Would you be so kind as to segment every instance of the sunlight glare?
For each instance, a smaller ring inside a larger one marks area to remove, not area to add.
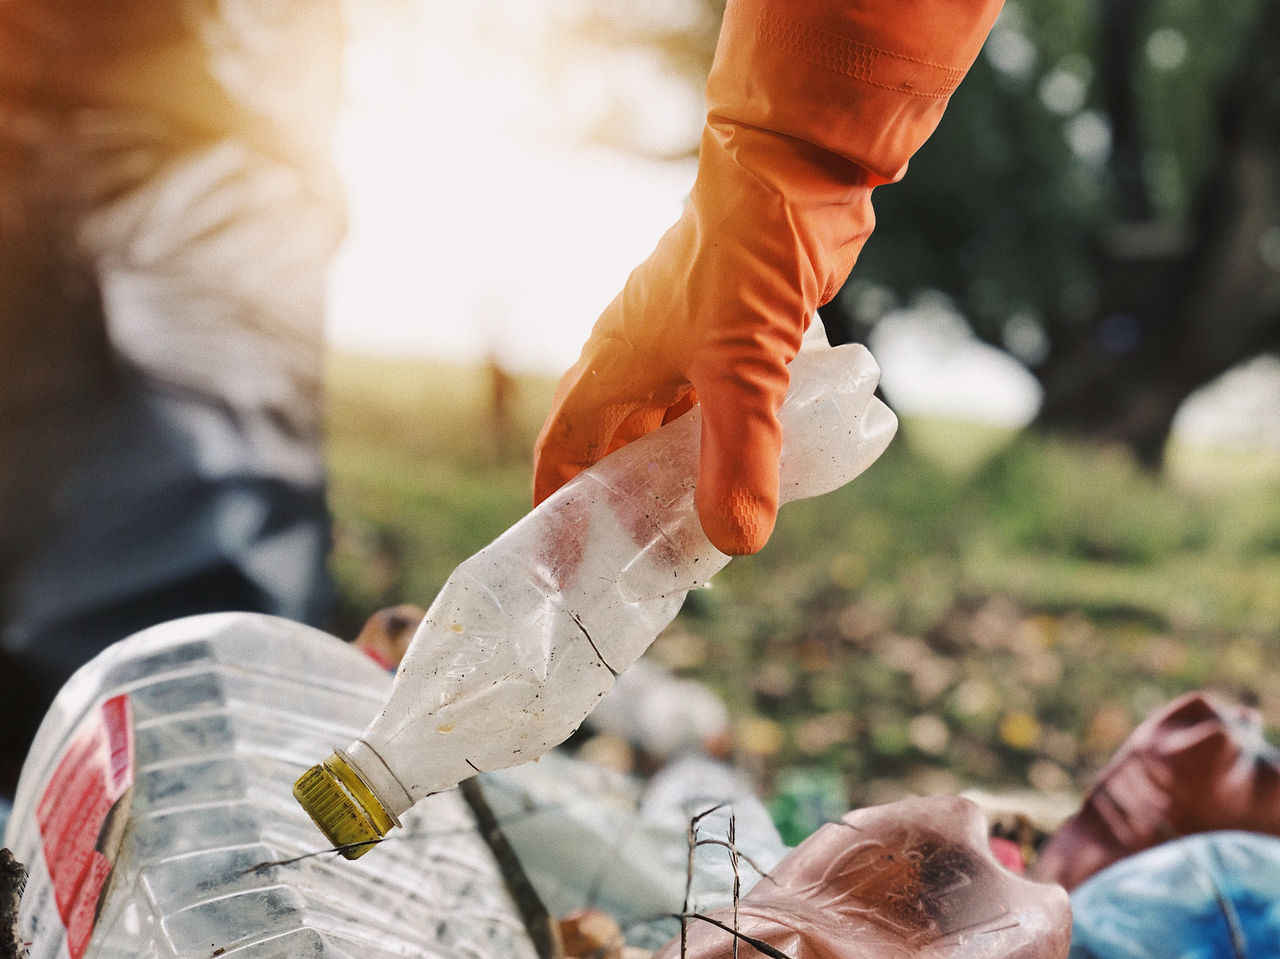
[[[539,37],[532,16],[522,17],[519,31],[500,20],[454,9],[450,17],[427,16],[419,5],[401,4],[359,24],[348,47],[347,99],[334,150],[347,190],[351,226],[331,278],[329,336],[334,348],[374,354],[420,355],[471,363],[492,354],[510,368],[559,373],[572,362],[596,317],[677,217],[694,177],[693,160],[655,161],[586,143],[574,123],[573,104],[551,88],[538,64]]]

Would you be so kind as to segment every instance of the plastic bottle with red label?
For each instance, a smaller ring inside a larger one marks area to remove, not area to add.
[[[116,644],[80,670],[59,694],[38,733],[20,781],[4,843],[30,871],[18,914],[18,931],[31,959],[283,959],[504,956],[533,959],[537,954],[469,806],[457,790],[431,798],[404,818],[405,829],[370,864],[345,862],[325,846],[290,791],[310,756],[358,733],[389,692],[390,676],[351,645],[313,629],[276,618],[247,614],[215,614],[167,623]]]

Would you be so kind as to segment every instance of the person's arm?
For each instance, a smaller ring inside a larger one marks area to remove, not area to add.
[[[776,414],[788,387],[788,365],[815,310],[839,291],[874,224],[871,190],[901,177],[911,156],[936,128],[950,96],[973,62],[1001,7],[1002,0],[729,0],[707,89],[708,110],[695,186],[683,215],[599,319],[577,362],[562,378],[535,451],[534,500],[539,503],[585,467],[699,401],[703,414],[696,502],[704,530],[715,547],[728,554],[755,553],[771,535],[777,511],[781,433]]]

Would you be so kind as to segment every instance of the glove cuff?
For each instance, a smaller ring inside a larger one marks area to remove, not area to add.
[[[880,183],[900,179],[910,157],[936,129],[951,95],[970,68],[1000,10],[1003,0],[894,0],[882,3],[852,3],[842,0],[729,0],[707,89],[708,115],[802,139],[860,165]]]

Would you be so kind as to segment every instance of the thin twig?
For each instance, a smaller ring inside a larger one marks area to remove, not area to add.
[[[316,850],[285,859],[263,861],[246,868],[239,873],[240,876],[264,872],[273,868],[289,866],[316,857],[347,852],[380,843],[382,839],[375,839],[355,842]]]
[[[696,816],[689,820],[686,836],[687,846],[686,881],[684,897],[680,917],[680,959],[686,959],[687,953],[688,921],[686,917],[689,911],[690,900],[693,881],[694,856],[697,845],[696,826],[698,820]]]
[[[694,855],[699,842],[697,835],[697,827],[701,820],[727,805],[722,802],[690,818],[686,833],[687,847],[686,882],[684,898],[681,911],[682,917],[689,913],[692,891],[694,868]],[[681,952],[681,959],[685,959],[687,951],[687,939],[688,927],[686,918],[681,918],[680,922]]]
[[[705,845],[720,846],[732,850],[740,860],[745,862],[761,877],[767,879],[772,879],[771,875],[748,856],[724,840],[712,838],[697,840],[697,845],[701,846]]]
[[[698,918],[727,929],[733,936],[733,959],[739,959],[739,941],[746,941],[754,945],[755,941],[739,932],[739,907],[741,892],[740,860],[746,860],[753,870],[765,878],[769,878],[767,873],[739,851],[736,845],[736,815],[730,810],[727,839],[698,839],[697,828],[702,819],[728,805],[722,802],[692,817],[687,830],[688,854],[687,858],[685,895],[681,913],[679,917],[681,925],[681,959],[686,959],[688,944],[688,918]],[[732,895],[733,925],[731,929],[718,922],[700,914],[690,914],[689,909],[693,881],[694,859],[696,848],[703,845],[721,846],[728,851],[733,875]],[[767,952],[768,945],[763,943],[767,955],[781,954]]]
[[[728,846],[733,877],[732,901],[733,905],[733,959],[739,959],[739,916],[740,878],[738,862],[738,852],[736,848],[736,816],[731,812],[728,827]]]
[[[475,816],[481,836],[495,858],[505,884],[515,903],[540,959],[563,959],[563,951],[556,923],[543,903],[483,794],[479,781],[475,777],[459,782],[459,789]]]
[[[710,916],[699,913],[684,913],[673,916],[683,922],[694,919],[708,923],[728,933],[737,940],[745,942],[772,959],[794,959],[766,942],[735,930],[724,923]]]
[[[729,802],[721,802],[692,817],[691,824],[695,827],[705,818],[710,815],[729,805]]]

